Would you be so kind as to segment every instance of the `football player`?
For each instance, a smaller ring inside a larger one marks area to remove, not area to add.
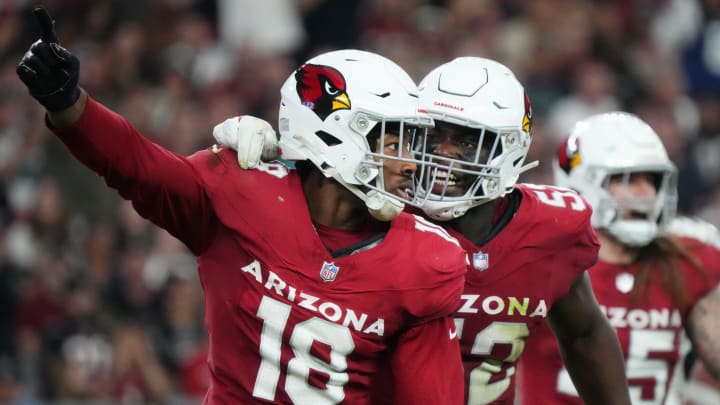
[[[720,238],[715,227],[699,221],[674,217],[677,203],[676,170],[658,136],[650,126],[633,114],[612,112],[593,116],[578,122],[559,151],[553,164],[556,184],[576,190],[593,206],[592,225],[597,230],[601,245],[598,263],[588,271],[596,297],[621,342],[631,397],[634,404],[653,404],[676,403],[670,383],[682,374],[682,333],[686,332],[699,358],[716,377],[720,375],[720,290]],[[521,397],[524,403],[565,404],[581,403],[549,331],[545,330],[531,337],[528,343],[535,347],[522,359]]]
[[[413,144],[413,150],[422,162],[415,177],[418,183],[412,197],[428,217],[441,223],[461,244],[472,258],[466,278],[462,304],[456,313],[457,336],[460,340],[465,374],[466,404],[514,404],[516,361],[526,349],[526,339],[548,321],[560,343],[572,376],[587,404],[629,404],[622,357],[617,338],[597,305],[585,271],[597,261],[598,241],[590,222],[592,209],[580,195],[566,188],[516,183],[520,174],[532,166],[524,162],[532,140],[532,110],[523,87],[507,67],[487,58],[461,57],[438,67],[426,76],[420,84],[420,108],[434,118],[435,126],[421,142]],[[257,131],[234,131],[229,129],[217,132],[236,136],[216,136],[216,140],[242,151],[243,161],[255,161],[257,154],[249,153],[248,145],[259,144]],[[386,379],[384,389],[393,384]]]
[[[379,364],[390,364],[392,377],[401,381],[392,395],[401,403],[462,404],[462,366],[451,314],[458,308],[467,266],[466,254],[455,239],[425,219],[402,212],[417,166],[409,150],[410,139],[433,121],[417,111],[417,86],[399,66],[376,54],[354,50],[328,52],[312,58],[291,74],[282,87],[279,120],[281,149],[298,163],[298,170],[290,171],[281,164],[265,164],[252,171],[239,169],[234,151],[214,147],[183,158],[145,139],[126,119],[106,108],[78,86],[79,59],[59,45],[50,16],[41,8],[34,10],[43,32],[18,64],[17,73],[35,99],[46,108],[48,126],[78,160],[103,177],[107,184],[133,203],[138,212],[182,241],[198,258],[198,271],[204,288],[210,351],[209,355],[210,387],[204,403],[343,404],[368,404],[369,392]]]
[[[534,165],[524,162],[532,140],[532,112],[530,102],[522,86],[507,67],[492,60],[474,57],[461,57],[438,67],[420,82],[420,104],[436,121],[421,150],[424,163],[416,176],[421,180],[417,192],[427,198],[422,209],[429,217],[444,223],[446,229],[461,242],[473,260],[466,277],[463,303],[455,314],[466,379],[468,404],[513,404],[516,361],[524,351],[533,351],[525,342],[542,325],[549,324],[557,338],[574,381],[578,384],[583,399],[589,404],[627,403],[627,387],[617,340],[595,301],[585,270],[591,267],[597,259],[598,241],[590,224],[591,208],[584,199],[570,190],[548,186],[516,183],[520,174]]]

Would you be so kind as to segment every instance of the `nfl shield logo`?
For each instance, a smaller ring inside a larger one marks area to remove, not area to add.
[[[334,281],[339,270],[339,267],[335,266],[333,262],[324,262],[320,272],[321,279],[326,282],[330,282]]]
[[[473,266],[476,270],[483,271],[487,269],[489,265],[489,258],[487,253],[479,252],[475,253],[473,253]]]

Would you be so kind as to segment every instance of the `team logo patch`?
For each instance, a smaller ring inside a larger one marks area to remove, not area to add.
[[[616,278],[615,283],[617,290],[623,293],[629,293],[633,289],[634,283],[634,276],[629,273],[624,272],[617,275]]]
[[[524,113],[522,123],[522,127],[523,131],[529,133],[527,134],[532,134],[532,120],[533,116],[532,109],[529,97],[526,92],[524,95]]]
[[[339,270],[339,267],[332,262],[324,262],[322,267],[320,271],[320,276],[322,280],[326,282],[330,282],[334,281],[336,277]]]
[[[346,82],[344,77],[336,68],[321,65],[305,64],[295,72],[296,88],[299,97],[302,104],[314,111],[319,118],[324,121],[328,115],[338,110],[351,109],[351,103],[346,88]]]
[[[472,259],[473,266],[476,270],[483,271],[487,269],[489,265],[489,254],[481,252],[473,253],[473,261]]]
[[[582,161],[580,153],[580,143],[577,136],[570,135],[559,149],[557,155],[559,167],[568,174],[574,168],[578,166]]]

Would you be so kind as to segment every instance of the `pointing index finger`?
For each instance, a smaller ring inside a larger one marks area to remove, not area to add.
[[[33,13],[38,22],[41,29],[41,38],[43,42],[49,43],[53,43],[58,44],[59,42],[55,30],[54,26],[54,22],[49,14],[45,8],[41,7],[38,7],[33,10]]]

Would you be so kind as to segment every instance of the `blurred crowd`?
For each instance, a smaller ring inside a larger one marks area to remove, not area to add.
[[[212,126],[233,115],[252,114],[275,122],[281,84],[296,65],[321,50],[350,47],[377,51],[402,65],[417,81],[437,65],[462,54],[495,58],[512,68],[528,91],[534,110],[534,139],[529,159],[540,159],[540,167],[524,174],[523,182],[551,183],[551,157],[575,121],[594,113],[621,109],[635,113],[656,129],[680,170],[680,212],[720,224],[720,0],[262,0],[46,0],[41,2],[55,18],[61,43],[81,58],[81,84],[91,95],[128,118],[145,136],[182,155],[210,146]],[[199,403],[207,385],[206,334],[202,320],[203,302],[194,259],[178,241],[141,218],[97,177],[75,162],[45,127],[42,111],[15,75],[15,67],[28,46],[39,37],[30,9],[39,1],[0,0],[0,403]]]

